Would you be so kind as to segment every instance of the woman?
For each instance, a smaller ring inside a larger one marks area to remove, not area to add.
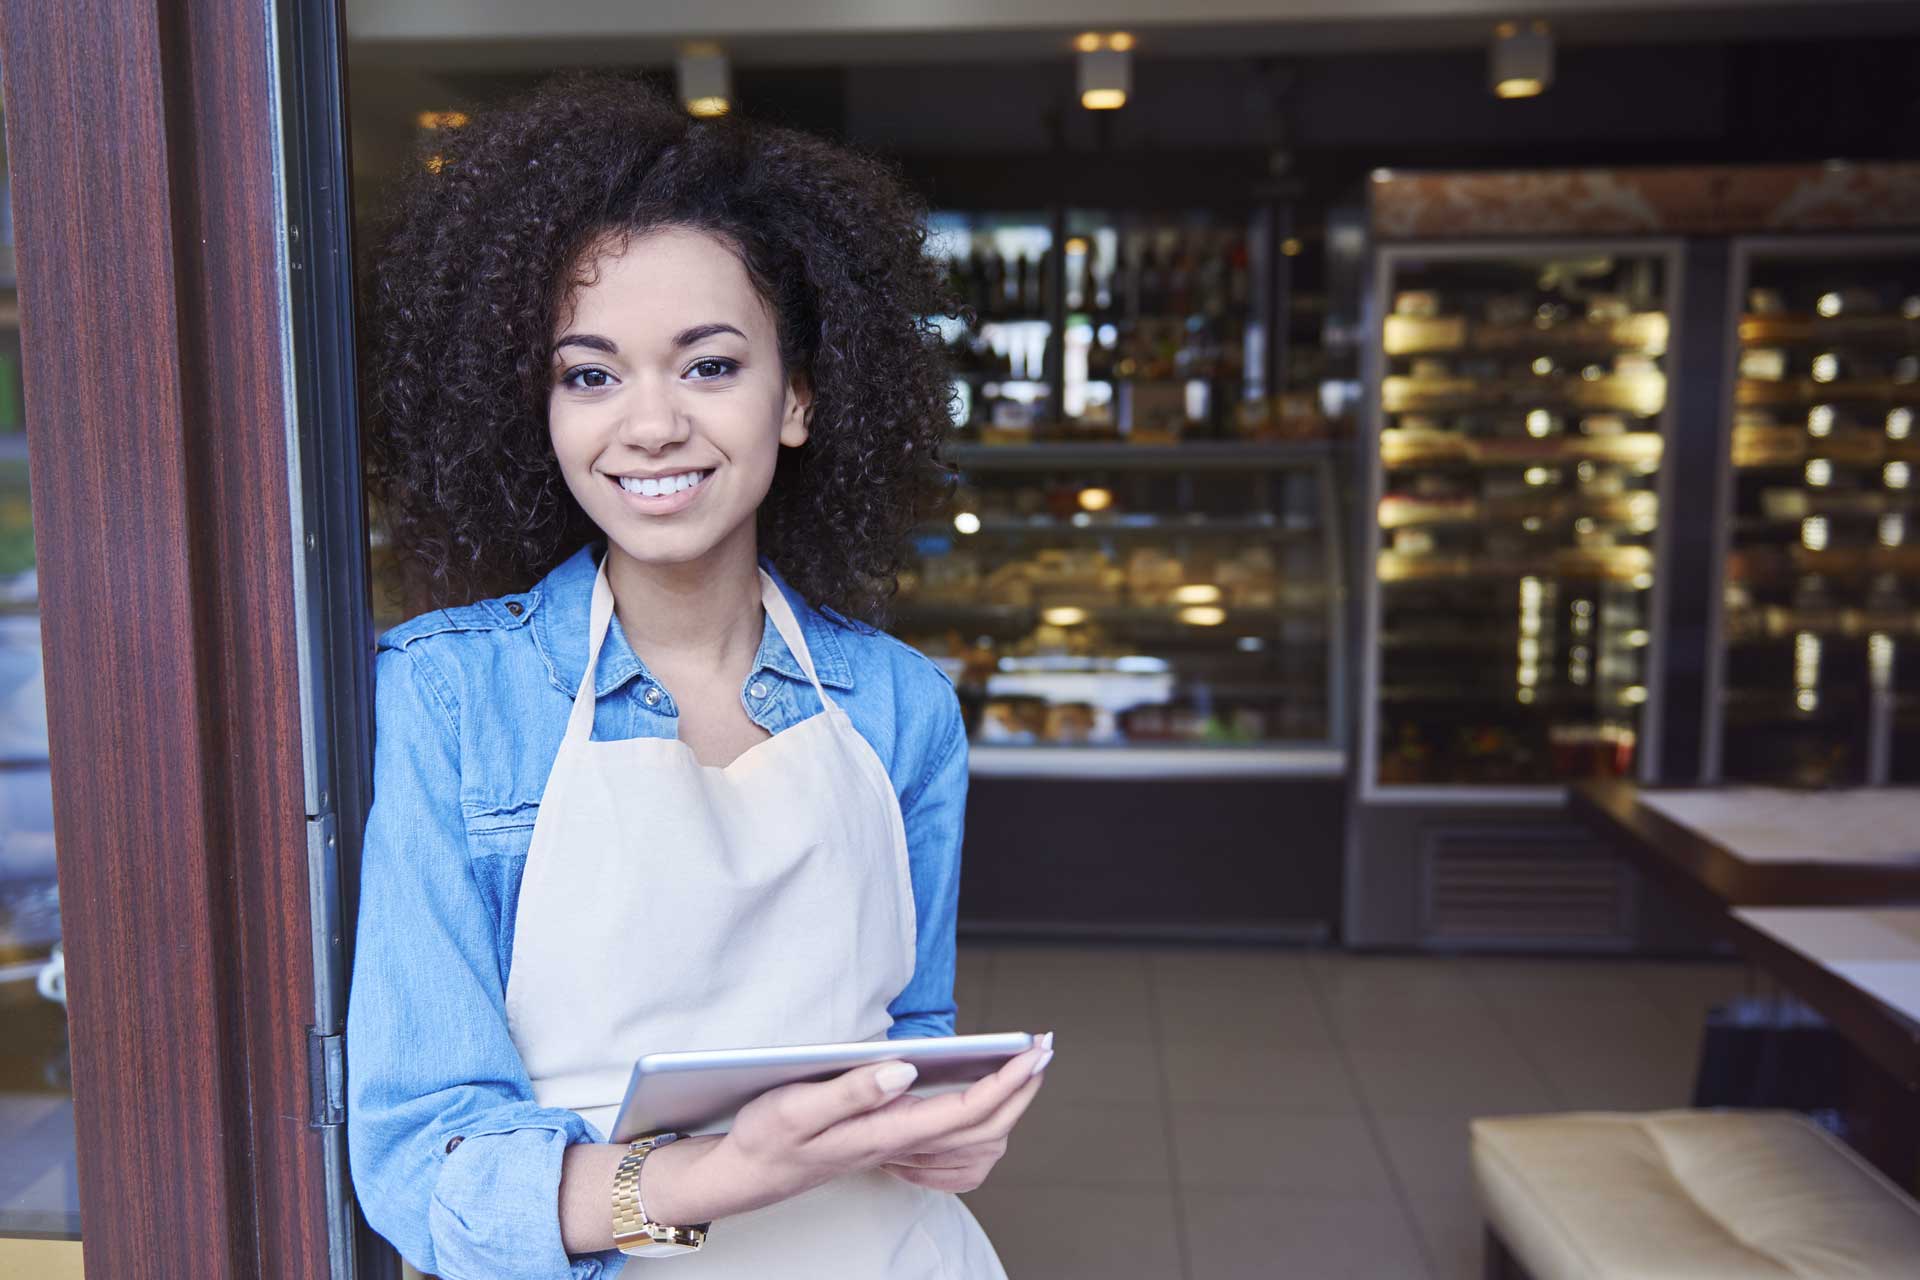
[[[419,1268],[449,1277],[611,1275],[632,1253],[690,1252],[683,1266],[709,1276],[996,1277],[1004,1273],[979,1226],[952,1193],[980,1185],[1040,1085],[1052,1037],[960,1095],[909,1097],[913,1068],[898,1062],[768,1093],[741,1110],[728,1134],[633,1146],[604,1142],[636,1056],[651,1051],[951,1034],[954,916],[967,745],[954,691],[934,665],[872,626],[895,580],[901,539],[938,495],[948,392],[929,316],[952,309],[923,246],[922,211],[878,165],[799,133],[692,119],[637,81],[576,76],[453,131],[405,185],[373,281],[371,482],[400,546],[446,597],[523,587],[419,616],[379,637],[374,801],[366,832],[348,1032],[350,1157],[365,1216]]]

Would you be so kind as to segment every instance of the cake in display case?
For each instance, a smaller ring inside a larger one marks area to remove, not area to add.
[[[1369,788],[1531,787],[1634,773],[1643,760],[1657,635],[1653,606],[1661,512],[1674,251],[1659,244],[1566,244],[1389,249],[1380,256],[1381,346],[1378,354],[1375,537],[1369,618]]]

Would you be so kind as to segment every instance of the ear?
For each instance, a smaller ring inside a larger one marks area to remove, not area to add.
[[[806,443],[810,433],[810,420],[813,396],[811,387],[804,374],[796,373],[789,380],[785,397],[779,441],[785,447],[796,448]]]

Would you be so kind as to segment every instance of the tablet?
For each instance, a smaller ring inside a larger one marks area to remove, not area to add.
[[[898,1060],[913,1063],[921,1072],[910,1092],[923,1095],[960,1089],[993,1073],[1013,1057],[1032,1047],[1033,1036],[1021,1032],[810,1045],[655,1053],[642,1056],[635,1064],[623,1103],[609,1137],[613,1142],[628,1142],[648,1133],[672,1129],[690,1134],[726,1132],[735,1111],[764,1092],[787,1084],[823,1081],[865,1064]]]

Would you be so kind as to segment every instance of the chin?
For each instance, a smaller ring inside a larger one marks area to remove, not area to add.
[[[674,568],[697,564],[710,558],[723,549],[728,540],[699,530],[683,529],[652,531],[638,531],[601,523],[602,533],[632,561],[641,565],[663,568]]]

